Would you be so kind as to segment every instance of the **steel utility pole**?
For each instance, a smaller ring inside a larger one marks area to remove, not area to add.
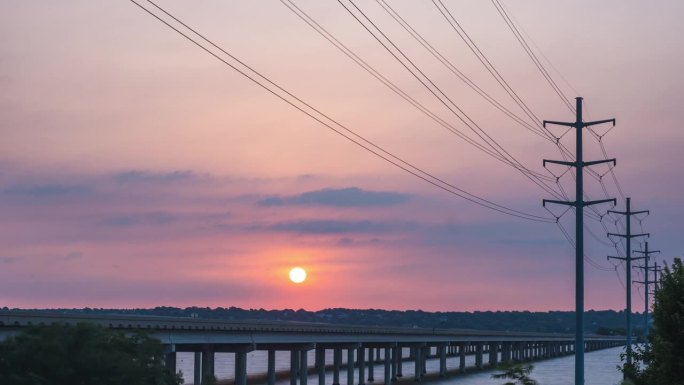
[[[583,167],[609,162],[616,163],[616,159],[609,159],[587,162],[583,161],[583,128],[604,123],[611,123],[615,126],[615,119],[609,119],[591,122],[583,122],[582,109],[583,98],[576,97],[576,122],[543,121],[543,125],[552,124],[576,128],[576,157],[575,162],[552,160],[543,160],[543,166],[549,163],[575,167],[576,171],[576,190],[574,202],[553,200],[543,200],[543,205],[550,203],[572,206],[576,208],[576,253],[575,257],[576,269],[576,329],[575,352],[575,385],[584,385],[584,265],[584,231],[583,211],[585,206],[609,202],[616,204],[616,199],[607,199],[592,201],[583,201]]]
[[[622,234],[608,233],[608,236],[615,236],[625,238],[626,244],[626,253],[625,257],[609,256],[606,258],[622,260],[626,262],[626,283],[625,287],[626,293],[626,353],[627,363],[629,366],[632,362],[632,342],[631,301],[631,286],[632,282],[631,275],[631,262],[636,258],[632,258],[631,243],[632,238],[644,236],[649,237],[649,233],[641,234],[631,234],[631,216],[650,212],[648,210],[640,211],[631,211],[631,198],[627,197],[626,200],[626,211],[622,212],[618,211],[608,210],[609,213],[624,215],[626,219],[626,234]]]
[[[644,339],[646,346],[648,346],[649,320],[648,312],[649,308],[649,285],[654,283],[656,281],[649,281],[649,270],[650,270],[648,262],[651,254],[661,253],[659,250],[649,250],[649,243],[645,241],[645,251],[640,251],[638,250],[633,252],[643,254],[643,257],[639,257],[644,259],[644,266],[637,266],[644,270],[644,281],[635,281],[635,282],[644,284]]]
[[[657,262],[655,262],[653,267],[648,268],[654,272],[654,281],[653,279],[654,289],[653,294],[655,299],[655,294],[657,293],[659,289],[659,285],[660,281],[659,282],[658,274],[662,272],[662,267],[658,266]]]

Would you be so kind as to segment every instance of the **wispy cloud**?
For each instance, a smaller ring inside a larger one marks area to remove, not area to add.
[[[44,197],[52,197],[76,195],[81,195],[89,193],[91,191],[89,187],[84,185],[49,184],[39,184],[35,185],[19,185],[13,186],[0,190],[4,194],[18,196],[39,198]]]
[[[171,223],[175,221],[176,217],[170,213],[166,212],[149,212],[149,213],[118,215],[106,217],[101,220],[100,223],[108,226],[119,227],[128,227],[138,225],[162,225]]]
[[[264,226],[254,226],[249,230],[261,230],[281,232],[289,232],[303,234],[334,234],[357,233],[384,233],[402,231],[410,231],[418,228],[417,224],[405,222],[389,222],[362,220],[355,221],[351,220],[298,220],[300,221],[282,222],[276,223]]]
[[[258,201],[259,206],[312,205],[318,205],[340,207],[357,207],[386,206],[395,205],[407,202],[412,196],[408,194],[396,192],[382,192],[365,190],[355,187],[336,189],[329,188],[307,192],[297,195],[285,197],[271,197]]]
[[[206,179],[209,177],[205,175],[200,175],[190,170],[180,170],[169,172],[153,172],[134,170],[128,171],[118,173],[113,176],[114,180],[119,183],[168,183],[181,182],[200,179]]]

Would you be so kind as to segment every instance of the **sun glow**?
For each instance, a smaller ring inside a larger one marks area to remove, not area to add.
[[[299,267],[295,267],[291,269],[289,273],[289,277],[291,281],[298,284],[303,282],[306,280],[307,274],[305,270],[303,268]]]

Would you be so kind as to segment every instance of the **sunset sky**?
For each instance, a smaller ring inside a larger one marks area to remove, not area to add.
[[[554,223],[536,222],[501,214],[436,188],[368,152],[274,96],[127,1],[8,1],[0,6],[0,307],[69,307],[236,306],[248,308],[378,308],[441,311],[574,309],[574,249]],[[658,262],[682,255],[684,101],[683,1],[501,0],[542,63],[573,105],[575,96],[584,96],[586,120],[617,118],[617,126],[602,138],[608,156],[618,158],[615,172],[625,196],[632,197],[633,209],[652,211],[634,230],[651,232],[650,247],[664,251]],[[510,208],[553,220],[540,201],[553,197],[516,170],[472,146],[425,115],[348,58],[278,0],[250,1],[161,1],[157,4],[295,96],[396,156],[465,191]],[[556,146],[513,121],[472,90],[423,48],[374,0],[352,0],[462,111],[527,168],[543,174],[542,159],[562,159]],[[540,119],[574,121],[574,117],[534,65],[490,0],[441,0],[510,86]],[[483,143],[398,62],[336,1],[292,0],[322,27],[391,82],[452,126]],[[386,0],[394,10],[460,71],[509,110],[531,122],[482,65],[431,1]],[[586,308],[624,309],[624,267],[605,258],[617,253],[598,221],[588,218],[586,240]],[[597,166],[610,197],[618,197],[618,210],[625,205],[607,167]],[[585,136],[585,160],[604,158],[597,140],[587,132]],[[586,192],[591,199],[606,198],[599,181],[586,176]],[[287,277],[294,265],[307,269],[308,280],[296,286]],[[560,184],[574,200],[573,175],[564,173]],[[642,286],[634,285],[634,310],[643,311]],[[559,222],[574,236],[574,215],[568,211]],[[573,131],[560,140],[574,152]],[[603,218],[609,231],[622,231],[610,217]],[[548,127],[560,137],[564,127]],[[140,4],[162,16],[149,2]],[[595,129],[601,136],[611,125]],[[233,60],[212,47],[223,60]],[[548,207],[559,215],[565,208]],[[596,206],[601,214],[610,206]]]

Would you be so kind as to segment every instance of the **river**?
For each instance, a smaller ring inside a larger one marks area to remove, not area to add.
[[[585,385],[618,385],[621,379],[621,373],[615,368],[620,362],[619,355],[623,347],[612,348],[585,353]],[[534,369],[530,377],[538,381],[540,385],[574,385],[574,356],[565,356],[557,358],[534,362]],[[492,371],[471,371],[470,374],[450,376],[446,378],[429,381],[431,385],[489,385],[504,384],[504,380],[491,379]],[[230,379],[234,377],[234,359],[232,353],[216,353],[216,374],[219,379]],[[249,376],[265,373],[266,369],[266,351],[255,351],[248,354],[248,364],[247,371]],[[178,353],[177,362],[178,369],[183,373],[186,384],[192,384],[192,378],[194,357],[193,353]],[[276,355],[276,371],[287,371],[290,365],[289,352],[280,350]],[[384,370],[382,364],[376,364],[374,368],[375,380],[372,384],[381,385],[383,381]],[[404,378],[412,378],[414,371],[413,361],[403,361],[403,368]],[[434,373],[439,371],[438,367],[439,363],[437,359],[430,359],[427,365],[427,373]],[[458,367],[458,357],[449,357],[447,361],[447,368],[452,369]],[[308,385],[317,385],[319,380],[315,374],[309,376]],[[346,385],[346,369],[342,369],[340,375],[340,385]],[[475,365],[473,355],[468,355],[466,363],[467,368]],[[276,385],[289,385],[289,379],[278,379]],[[328,350],[326,356],[326,363],[330,364],[332,360],[332,351]],[[308,361],[311,366],[314,361],[313,351],[309,351]],[[332,384],[332,373],[326,374],[326,384]],[[408,357],[408,349],[403,355]],[[345,351],[342,359],[347,359]],[[359,378],[356,374],[355,381]]]

